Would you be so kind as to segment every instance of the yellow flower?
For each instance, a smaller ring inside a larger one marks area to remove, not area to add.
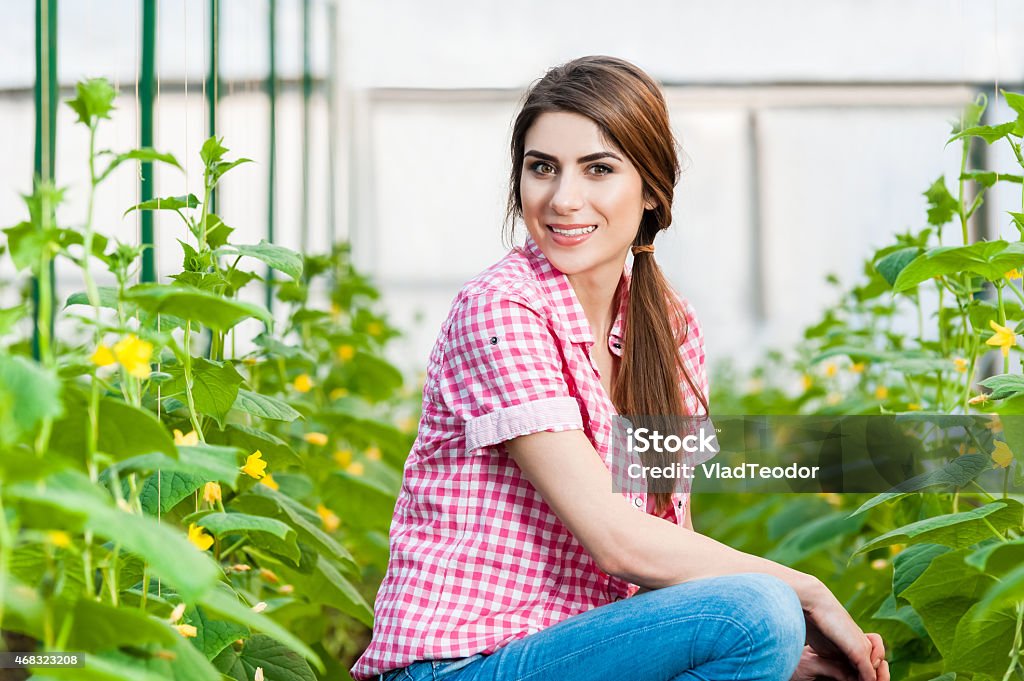
[[[370,335],[375,337],[379,335],[383,332],[383,328],[381,324],[377,322],[372,322],[367,325],[367,333]]]
[[[879,400],[885,400],[888,396],[889,392],[886,386],[882,385],[877,387],[874,393],[875,398]]]
[[[348,390],[344,388],[337,388],[332,390],[329,396],[331,400],[336,400],[345,397],[349,394]]]
[[[850,365],[850,371],[853,373],[858,373],[858,374],[863,372],[865,368],[865,362],[858,362]]]
[[[267,462],[262,459],[262,454],[260,450],[257,450],[248,456],[245,465],[240,468],[241,471],[253,478],[258,479],[263,478],[266,474],[265,470],[267,466]]]
[[[835,363],[830,362],[825,365],[825,375],[828,377],[834,377],[839,369]]]
[[[810,390],[813,385],[813,378],[808,374],[804,374],[802,377],[802,387],[804,391]]]
[[[71,536],[65,531],[57,530],[53,530],[46,533],[46,537],[50,544],[58,548],[67,548],[71,543]]]
[[[1006,443],[1002,441],[994,441],[994,449],[991,454],[991,458],[997,467],[1002,468],[1007,468],[1013,461],[1013,454]]]
[[[1003,425],[999,416],[997,415],[990,415],[990,418],[982,425],[993,434],[1003,432]]]
[[[339,449],[334,452],[333,457],[334,461],[338,464],[339,467],[344,468],[348,466],[352,461],[353,454],[351,450],[347,449]]]
[[[341,315],[342,309],[338,303],[332,301],[330,308],[331,314],[336,317]]]
[[[880,570],[884,569],[888,566],[888,562],[884,559],[880,558],[871,562],[871,567],[876,570]]]
[[[417,424],[416,420],[411,416],[406,416],[399,419],[397,426],[404,432],[408,432],[413,430],[416,428]]]
[[[205,532],[202,528],[193,523],[188,527],[188,537],[189,541],[202,551],[208,550],[214,542],[213,537]]]
[[[359,476],[363,475],[365,471],[364,465],[360,462],[357,461],[350,464],[345,468],[346,472],[352,475]]]
[[[222,489],[218,482],[207,482],[204,487],[203,496],[204,501],[212,505],[213,505],[217,502],[222,500]]]
[[[294,586],[290,584],[284,584],[279,589],[280,594],[292,594],[294,591]]]
[[[990,400],[987,394],[979,394],[967,400],[969,405],[975,405],[982,404]]]
[[[991,338],[986,341],[986,344],[995,347],[1000,347],[1004,357],[1008,357],[1010,347],[1016,346],[1016,335],[1011,328],[997,324],[994,320],[990,320],[990,325],[995,333]]]
[[[126,371],[133,376],[142,379],[148,378],[151,372],[150,361],[153,350],[153,344],[138,338],[135,334],[130,334],[113,346],[113,352],[117,360]]]
[[[279,490],[279,485],[273,478],[271,474],[266,474],[260,481],[260,483],[276,491]]]
[[[176,605],[169,617],[169,622],[173,624],[179,621],[183,615],[186,609],[186,604],[183,602]]]
[[[349,361],[354,357],[355,353],[355,349],[350,345],[341,345],[337,350],[338,357],[343,361]]]
[[[275,573],[270,570],[265,568],[261,568],[259,573],[260,577],[270,582],[275,583],[279,583],[279,577]]]
[[[326,530],[329,532],[333,532],[338,529],[340,522],[339,517],[332,511],[322,504],[319,504],[316,510],[322,521]]]
[[[908,411],[916,411],[921,410],[921,406],[920,404],[911,402],[912,403],[908,403],[907,407]]]
[[[326,434],[318,432],[311,432],[304,434],[303,439],[308,443],[318,446],[323,446],[327,444],[328,438]]]
[[[1006,279],[1021,279],[1022,277],[1020,271],[1016,268],[1015,268],[1003,274]]]
[[[825,499],[828,504],[834,508],[839,508],[842,503],[842,499],[839,494],[831,492],[823,492],[818,495]]]
[[[173,430],[174,436],[174,441],[175,445],[184,446],[193,446],[198,445],[199,441],[196,431],[191,431],[187,434],[183,434],[181,430],[175,429]]]
[[[198,634],[196,626],[186,624],[173,625],[180,635],[186,638],[195,638]]]
[[[247,366],[254,366],[258,363],[258,359],[255,357],[247,357],[242,359],[242,363]]]
[[[381,450],[377,447],[370,447],[365,453],[366,458],[372,461],[380,461],[382,457]]]
[[[117,361],[114,355],[109,347],[101,343],[97,348],[90,359],[92,363],[100,367],[112,365]]]
[[[954,361],[955,369],[958,373],[966,373],[968,366],[968,361],[964,358],[960,357],[956,357],[953,361]]]
[[[315,384],[309,375],[304,373],[298,376],[293,383],[293,387],[297,392],[306,393],[310,391]]]

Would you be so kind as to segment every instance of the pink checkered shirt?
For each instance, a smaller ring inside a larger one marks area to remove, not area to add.
[[[598,368],[589,351],[594,339],[589,324],[566,276],[554,268],[530,238],[523,249],[516,249],[465,285],[455,299],[430,356],[418,435],[405,464],[403,481],[390,529],[390,562],[375,602],[375,621],[371,643],[350,671],[355,679],[367,679],[418,660],[457,658],[491,652],[576,614],[633,595],[639,587],[603,572],[508,456],[504,441],[533,432],[582,429],[610,468],[613,405],[600,382]],[[702,333],[691,306],[683,299],[690,332],[679,347],[693,378],[707,396]],[[610,351],[621,356],[621,334],[627,299],[623,294],[608,342]],[[660,517],[683,524],[688,493],[673,494],[673,505]],[[623,512],[649,511],[646,494],[623,494]],[[702,414],[702,407],[683,380],[684,403],[690,414]]]

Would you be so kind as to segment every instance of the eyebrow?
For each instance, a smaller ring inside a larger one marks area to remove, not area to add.
[[[609,151],[603,151],[579,157],[576,162],[581,164],[605,158],[612,158],[621,162],[621,157]],[[535,150],[530,150],[524,153],[524,157],[529,156],[533,156],[542,160],[558,163],[558,159],[554,156]]]

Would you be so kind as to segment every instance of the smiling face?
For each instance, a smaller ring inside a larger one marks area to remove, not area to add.
[[[569,112],[549,112],[539,115],[526,133],[520,190],[523,220],[531,236],[551,263],[572,280],[581,278],[618,282],[629,249],[636,237],[644,209],[652,209],[654,204],[645,200],[643,182],[636,168],[619,149],[604,138],[599,127],[587,117]]]

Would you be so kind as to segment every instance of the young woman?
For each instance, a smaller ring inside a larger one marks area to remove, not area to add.
[[[430,357],[418,437],[408,458],[390,532],[390,563],[375,604],[375,624],[371,643],[351,671],[356,679],[460,681],[678,679],[722,681],[826,678],[889,681],[881,637],[863,633],[821,581],[779,564],[732,549],[694,531],[686,492],[613,492],[611,439],[613,415],[707,415],[707,387],[702,334],[691,306],[672,291],[655,261],[654,237],[669,226],[679,165],[664,99],[657,84],[636,66],[616,58],[583,57],[551,70],[532,87],[514,124],[508,218],[522,220],[528,232],[525,243],[465,285],[456,298]]]

